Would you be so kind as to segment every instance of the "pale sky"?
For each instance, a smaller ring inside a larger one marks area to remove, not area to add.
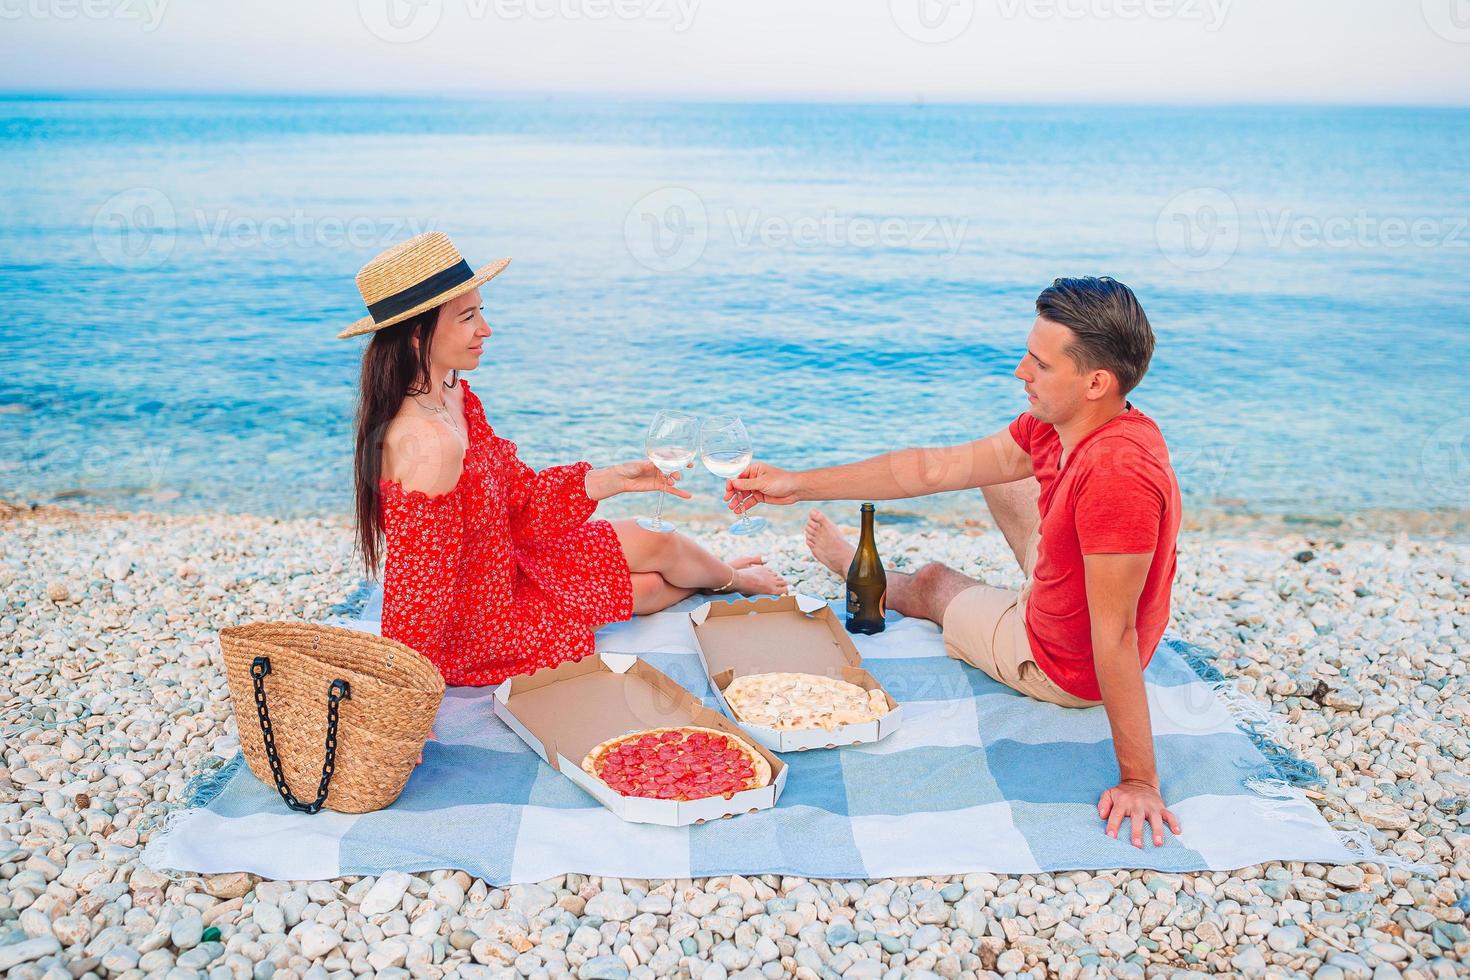
[[[23,0],[0,0],[0,90],[11,92],[205,92],[311,94],[505,94],[541,92],[672,99],[1048,102],[1263,102],[1470,105],[1470,0],[756,0]]]

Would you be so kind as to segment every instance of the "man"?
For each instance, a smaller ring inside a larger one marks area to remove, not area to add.
[[[939,563],[927,564],[911,574],[887,571],[889,607],[940,624],[948,653],[1029,697],[1066,707],[1106,706],[1121,777],[1097,805],[1110,837],[1129,819],[1133,846],[1141,847],[1145,822],[1151,826],[1154,845],[1162,846],[1164,825],[1179,834],[1179,823],[1161,800],[1142,674],[1167,624],[1182,502],[1159,427],[1126,399],[1148,368],[1156,340],[1133,291],[1111,278],[1056,279],[1036,300],[1036,318],[1015,376],[1024,383],[1030,407],[1004,429],[970,443],[935,449],[904,449],[852,464],[792,473],[758,461],[725,488],[732,509],[805,500],[895,499],[978,487],[1028,579],[1019,592],[990,587]],[[824,514],[812,510],[805,534],[813,555],[837,575],[844,575],[855,550]]]

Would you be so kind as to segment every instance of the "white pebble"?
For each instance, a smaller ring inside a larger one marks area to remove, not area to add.
[[[362,913],[367,916],[380,915],[398,907],[408,887],[410,875],[399,871],[387,871],[373,885],[361,902]]]
[[[625,895],[606,892],[601,892],[588,901],[585,914],[599,916],[605,920],[620,922],[632,919],[637,913],[637,908],[634,902]]]
[[[341,943],[341,936],[335,930],[319,924],[311,924],[296,934],[302,955],[309,959],[316,959],[325,955]]]

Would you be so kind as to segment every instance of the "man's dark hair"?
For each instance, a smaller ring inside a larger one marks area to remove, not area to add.
[[[1067,327],[1076,335],[1066,352],[1081,370],[1107,369],[1117,377],[1121,394],[1126,396],[1140,381],[1148,368],[1155,345],[1155,338],[1142,307],[1129,287],[1109,277],[1057,278],[1037,297],[1036,308],[1039,316]]]

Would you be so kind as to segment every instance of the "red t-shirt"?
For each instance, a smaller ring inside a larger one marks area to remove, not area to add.
[[[1176,540],[1181,514],[1180,492],[1161,431],[1153,420],[1130,405],[1075,445],[1060,470],[1061,444],[1054,427],[1024,412],[1008,428],[1019,447],[1030,455],[1040,490],[1041,539],[1024,621],[1037,665],[1063,689],[1083,699],[1101,700],[1093,656],[1083,557],[1088,554],[1153,552],[1153,558],[1139,600],[1136,623],[1141,663],[1147,666],[1169,620],[1171,587],[1176,569]]]

